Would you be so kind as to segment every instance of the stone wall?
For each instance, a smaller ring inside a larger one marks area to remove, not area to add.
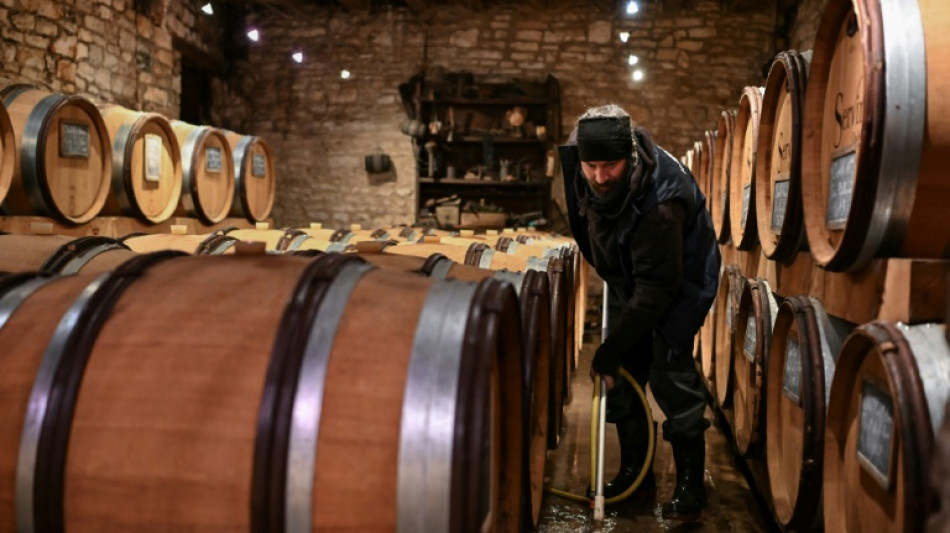
[[[794,21],[790,29],[789,42],[792,49],[803,51],[812,49],[815,37],[822,16],[825,10],[828,0],[801,0],[797,7],[796,16]]]
[[[266,12],[257,22],[262,32],[261,43],[252,46],[248,62],[238,65],[234,76],[217,87],[215,99],[221,120],[228,127],[261,135],[270,141],[278,155],[280,186],[275,216],[282,224],[300,224],[316,220],[335,225],[357,222],[375,226],[414,219],[415,169],[410,140],[398,131],[404,112],[395,88],[421,69],[425,51],[430,66],[473,73],[480,80],[499,81],[507,77],[541,80],[550,73],[560,80],[562,93],[563,140],[575,119],[587,107],[613,101],[625,107],[634,118],[652,130],[658,142],[677,156],[706,130],[713,128],[722,109],[736,106],[743,85],[763,83],[763,71],[773,54],[775,12],[771,2],[756,10],[729,11],[717,0],[692,1],[688,9],[665,9],[649,2],[637,16],[625,19],[614,12],[593,11],[586,5],[563,3],[541,10],[528,4],[478,11],[446,6],[420,15],[401,8],[372,13],[301,7],[286,18]],[[363,156],[377,147],[392,155],[396,167],[394,182],[372,183],[363,168]],[[646,78],[634,83],[627,55],[637,54]],[[292,63],[289,56],[296,45],[308,56],[302,65]],[[618,39],[620,30],[632,33],[627,44]],[[349,81],[339,78],[343,67],[353,72]],[[556,181],[555,198],[563,196]]]

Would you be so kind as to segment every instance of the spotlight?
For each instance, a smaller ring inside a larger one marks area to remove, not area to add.
[[[254,42],[258,42],[260,37],[259,30],[255,29],[252,29],[247,32],[247,36],[250,40]]]
[[[630,32],[624,31],[623,31],[619,33],[619,37],[621,41],[625,43],[629,40],[630,34]]]
[[[644,73],[642,70],[638,69],[632,73],[632,77],[633,81],[637,82],[642,81],[644,77]]]
[[[340,75],[342,79],[349,79],[351,76],[351,72],[345,69],[342,69]]]
[[[304,56],[302,52],[298,51],[297,51],[292,54],[292,58],[295,62],[300,63],[302,63],[304,59]]]
[[[638,56],[634,55],[635,54],[630,54],[628,57],[628,65],[631,66],[637,65],[639,60]]]
[[[633,0],[630,0],[626,6],[626,15],[632,15],[636,14],[639,10],[639,6],[637,2]]]
[[[211,2],[208,2],[203,5],[201,9],[204,13],[208,15],[212,15],[214,12]]]

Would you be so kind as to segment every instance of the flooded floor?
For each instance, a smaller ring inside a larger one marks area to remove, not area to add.
[[[706,416],[713,424],[706,433],[706,485],[709,496],[709,504],[699,521],[686,524],[664,520],[660,513],[660,504],[671,497],[675,481],[675,471],[670,445],[658,434],[654,468],[657,485],[656,498],[637,498],[636,494],[627,500],[607,507],[605,523],[599,529],[591,526],[591,510],[589,504],[572,501],[555,495],[545,494],[538,531],[545,533],[576,533],[598,531],[618,533],[633,532],[778,532],[763,501],[752,489],[737,465],[730,442],[717,426],[714,413],[707,407]],[[590,361],[600,340],[585,343],[572,383],[572,401],[564,407],[565,426],[558,449],[548,452],[545,485],[576,494],[584,494],[590,480],[590,421],[592,384],[588,374]],[[619,448],[614,424],[608,424],[604,479],[609,480],[619,471]],[[662,411],[653,403],[654,417],[662,424]]]

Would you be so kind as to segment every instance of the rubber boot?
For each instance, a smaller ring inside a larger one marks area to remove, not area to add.
[[[604,484],[604,498],[611,498],[619,495],[625,491],[633,484],[640,472],[649,446],[649,433],[645,420],[628,419],[619,420],[616,425],[620,446],[620,468],[618,474],[610,481]],[[648,471],[641,483],[630,497],[641,497],[656,496],[656,485],[653,470],[652,457]],[[656,425],[654,421],[654,437],[656,433]]]
[[[694,521],[699,519],[707,502],[707,496],[704,481],[705,444],[704,437],[701,433],[697,438],[671,442],[676,470],[676,484],[672,499],[662,505],[663,518],[673,520],[688,522]]]

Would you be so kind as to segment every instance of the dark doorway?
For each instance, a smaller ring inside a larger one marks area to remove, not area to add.
[[[183,53],[181,60],[181,92],[179,117],[181,121],[200,125],[209,123],[212,105],[211,74],[198,66]]]

